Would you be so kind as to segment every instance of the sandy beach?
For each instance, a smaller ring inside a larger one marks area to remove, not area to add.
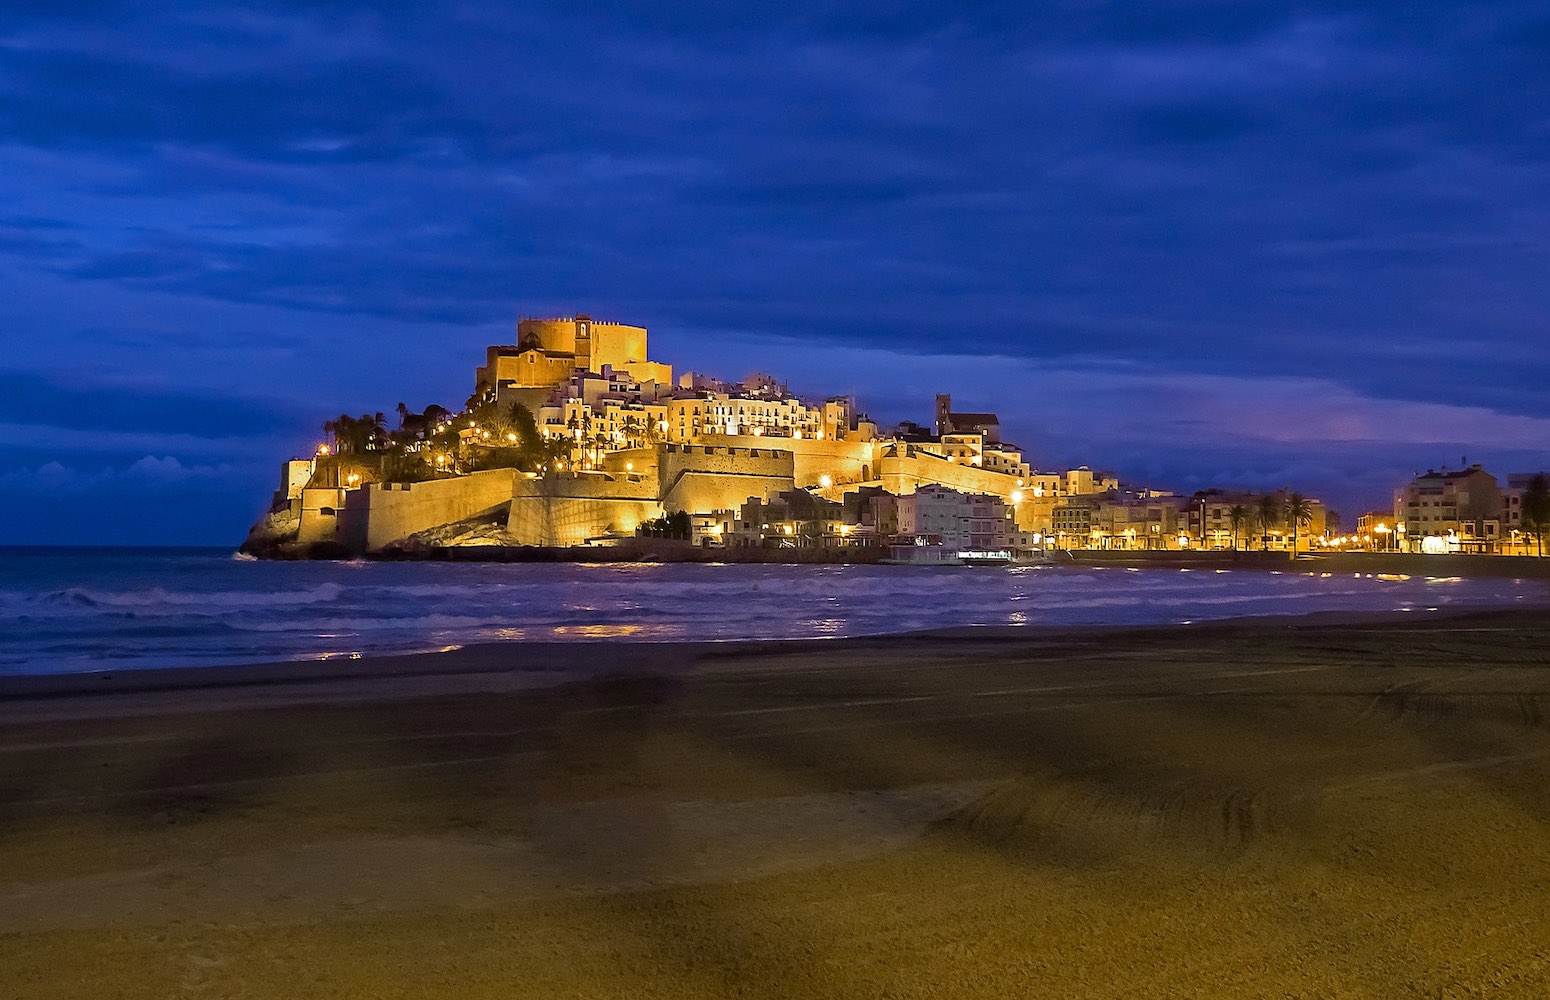
[[[367,997],[1550,996],[1550,613],[1525,611],[1263,621],[1151,629],[976,632],[808,643],[550,646],[511,644],[379,660],[5,681],[0,694],[0,997]],[[555,685],[556,671],[581,666],[584,679]]]

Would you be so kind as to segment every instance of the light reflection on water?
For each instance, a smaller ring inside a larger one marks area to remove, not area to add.
[[[1044,626],[1154,624],[1254,615],[1342,611],[1369,612],[1550,602],[1547,581],[1310,572],[1055,567],[957,568],[950,567],[594,564],[272,563],[231,560],[228,553],[97,553],[29,560],[25,557],[0,560],[0,672],[18,673],[343,657],[438,649],[491,641],[642,641],[819,638],[980,625]]]
[[[606,623],[598,623],[554,626],[548,634],[558,638],[616,639],[627,638],[664,640],[678,637],[681,632],[679,628],[669,625]]]

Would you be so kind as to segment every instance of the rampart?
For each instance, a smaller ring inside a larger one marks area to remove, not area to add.
[[[911,495],[922,485],[939,484],[961,492],[989,494],[1008,498],[1017,481],[1013,476],[971,465],[952,462],[916,448],[908,448],[909,454],[885,457],[880,460],[878,477],[884,490],[898,496]]]
[[[508,512],[507,530],[517,544],[556,547],[580,545],[595,537],[631,535],[640,522],[661,516],[656,477],[616,477],[599,473],[574,475],[519,476],[515,481]]]
[[[517,545],[577,546],[597,537],[631,535],[639,523],[671,511],[706,512],[739,508],[751,495],[766,498],[793,487],[793,454],[768,448],[664,445],[610,454],[602,472],[535,476],[508,470],[490,470],[459,477],[411,484],[373,484],[344,494],[337,518],[323,515],[320,508],[341,502],[337,493],[315,497],[313,517],[306,523],[317,539],[336,538],[356,552],[377,552],[390,542],[430,529],[505,507],[506,528]]]
[[[792,456],[792,478],[798,487],[817,485],[823,475],[829,475],[835,483],[858,483],[874,481],[878,473],[874,454],[881,452],[881,446],[871,441],[839,441],[830,439],[771,437],[737,435],[716,439],[726,441],[728,445],[743,449],[784,451]]]
[[[465,476],[416,483],[374,484],[347,493],[339,521],[339,540],[355,551],[374,552],[390,542],[430,528],[462,520],[509,503],[513,496],[516,473],[509,469],[476,472]]]
[[[663,508],[668,511],[681,510],[695,513],[738,508],[751,496],[766,498],[794,487],[792,452],[766,447],[738,447],[726,445],[684,445],[664,444],[658,459],[659,494]]]
[[[299,491],[299,523],[297,541],[302,544],[336,540],[342,515],[341,504],[347,497],[347,491],[331,487],[327,488],[304,488]]]

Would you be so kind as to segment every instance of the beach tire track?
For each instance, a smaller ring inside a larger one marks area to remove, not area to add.
[[[1230,783],[1164,774],[1147,778],[1094,771],[1053,773],[1019,778],[1001,784],[938,823],[933,833],[1006,853],[1055,860],[1090,860],[1158,846],[1195,850],[1214,855],[1240,853],[1279,831],[1282,808],[1269,792]]]

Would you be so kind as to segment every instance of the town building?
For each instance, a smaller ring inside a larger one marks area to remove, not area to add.
[[[797,489],[783,491],[766,498],[750,497],[739,509],[734,531],[734,541],[736,545],[769,548],[834,548],[857,543],[856,525],[846,519],[845,504],[826,499],[809,491]]]
[[[936,399],[936,432],[937,436],[960,434],[977,433],[983,436],[986,442],[994,444],[1000,442],[1000,424],[996,414],[981,412],[952,412],[951,398],[950,394],[937,394]]]
[[[948,551],[1005,549],[1008,527],[1007,507],[1000,497],[963,493],[938,485],[928,485],[897,499],[897,542],[914,545],[940,545]]]
[[[1504,506],[1502,490],[1495,477],[1476,464],[1461,470],[1430,470],[1396,492],[1393,511],[1396,522],[1404,524],[1403,546],[1407,551],[1431,553],[1494,551],[1500,538]]]

